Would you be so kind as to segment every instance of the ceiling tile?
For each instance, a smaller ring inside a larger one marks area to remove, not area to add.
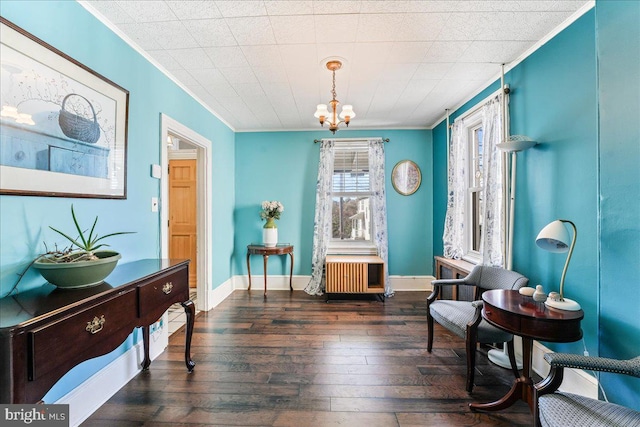
[[[211,84],[228,84],[227,80],[221,72],[217,69],[209,68],[211,69],[202,69],[190,70],[190,74],[203,86],[206,87]]]
[[[325,14],[356,14],[360,12],[361,5],[361,1],[353,0],[354,1],[334,0],[314,0],[313,2],[314,14],[320,15]]]
[[[270,17],[270,20],[277,43],[281,44],[312,43],[316,42],[314,24],[314,17],[311,15],[298,15],[294,16],[274,16]]]
[[[214,65],[202,48],[192,48],[188,49],[174,49],[166,51],[187,70],[196,70],[201,69],[214,68]]]
[[[236,40],[239,45],[264,45],[275,44],[275,39],[270,22],[268,17],[261,16],[263,17],[252,17],[234,18],[226,19],[230,29]]]
[[[468,48],[472,43],[469,41],[435,41],[429,49],[424,59],[424,62],[456,62]]]
[[[223,82],[216,82],[210,83],[204,86],[208,93],[220,100],[224,105],[224,99],[228,99],[232,98],[239,97],[235,90],[231,86],[230,84],[225,81]]]
[[[164,1],[154,1],[148,0],[144,2],[122,0],[115,2],[130,16],[135,17],[136,22],[151,22],[168,21],[177,20],[175,15]]]
[[[203,47],[222,46],[233,46],[237,45],[236,40],[224,19],[203,19],[201,20],[190,20],[184,21],[185,25],[189,32],[198,42],[199,46]]]
[[[238,0],[233,1],[215,1],[218,9],[224,17],[244,17],[261,16],[266,15],[266,10],[262,1]]]
[[[481,62],[508,63],[516,59],[520,54],[531,46],[532,42],[527,41],[523,42],[519,41],[474,41],[459,59],[460,62]]]
[[[395,42],[387,59],[388,62],[395,63],[422,62],[433,42]]]
[[[247,98],[258,95],[264,95],[264,92],[260,83],[256,82],[252,83],[240,83],[232,84],[232,86],[235,90],[238,95],[242,98]]]
[[[255,75],[250,67],[232,67],[228,68],[223,68],[219,71],[224,75],[228,82],[232,84],[237,83],[258,83],[257,79]]]
[[[183,69],[182,65],[177,61],[165,50],[149,50],[148,52],[153,58],[155,60],[162,66],[167,70],[170,71],[178,69]]]
[[[395,39],[401,41],[430,41],[437,40],[439,34],[447,22],[448,14],[436,13],[416,13],[405,15],[403,21],[396,30],[396,34]]]
[[[204,49],[204,51],[211,60],[216,68],[241,67],[248,67],[249,65],[240,47],[235,46],[231,47],[209,47]]]
[[[136,44],[141,48],[145,50],[161,50],[162,47],[157,41],[147,30],[143,28],[138,24],[119,24],[119,28]]]
[[[316,39],[318,43],[327,43],[338,42],[342,43],[355,42],[358,28],[358,15],[329,15],[323,14],[314,16],[315,23]]]
[[[397,35],[401,29],[404,16],[400,14],[366,14],[360,16],[357,37],[357,42],[368,42],[396,40]]]
[[[413,80],[438,80],[443,78],[451,68],[455,64],[451,63],[422,63],[418,68],[413,76]]]
[[[267,14],[271,16],[280,15],[311,15],[314,13],[312,1],[292,1],[263,1],[267,11]]]
[[[264,46],[241,46],[242,51],[249,64],[254,67],[282,66],[282,60],[280,56],[280,50],[278,46],[274,45],[266,45]]]
[[[263,84],[270,83],[281,83],[288,82],[288,77],[286,72],[283,67],[252,67],[255,75],[259,82]]]
[[[205,0],[190,0],[188,1],[181,0],[177,1],[166,1],[167,4],[178,18],[182,20],[190,20],[220,18],[222,17],[214,2]]]
[[[198,47],[198,44],[186,29],[181,21],[170,21],[168,22],[140,23],[138,25],[157,41],[157,43],[165,49],[176,49]]]

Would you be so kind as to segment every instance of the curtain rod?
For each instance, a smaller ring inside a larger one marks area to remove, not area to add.
[[[330,139],[334,139],[344,141],[364,141],[373,138],[328,138]],[[387,143],[391,141],[390,140],[389,138],[383,139],[385,138],[381,138],[382,141]],[[325,139],[314,139],[314,143],[318,143]]]

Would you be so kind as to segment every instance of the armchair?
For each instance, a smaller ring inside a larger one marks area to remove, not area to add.
[[[433,320],[465,340],[466,346],[466,357],[467,371],[466,390],[471,393],[473,386],[476,355],[476,348],[478,343],[491,343],[506,342],[508,347],[511,366],[516,378],[519,376],[514,355],[513,342],[513,335],[490,324],[481,317],[482,302],[479,297],[485,290],[498,289],[511,289],[516,290],[528,284],[528,279],[516,272],[497,267],[476,265],[467,277],[460,279],[443,279],[432,281],[433,291],[427,298],[427,315],[428,338],[427,348],[428,352],[432,351],[434,332]],[[444,286],[475,286],[473,301],[463,301],[438,299]]]
[[[629,360],[620,360],[561,353],[547,353],[544,357],[551,367],[549,375],[534,387],[534,420],[537,427],[581,427],[610,426],[640,427],[640,412],[615,404],[569,393],[556,391],[562,382],[564,367],[623,374],[640,377],[640,356]]]

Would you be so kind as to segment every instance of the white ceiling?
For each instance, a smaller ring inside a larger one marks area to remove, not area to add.
[[[310,1],[138,1],[90,1],[80,2],[143,51],[236,131],[320,129],[313,115],[317,105],[331,100],[331,73],[325,68],[323,59],[337,55],[346,61],[342,69],[336,72],[337,99],[343,104],[352,104],[356,114],[350,129],[393,128],[428,128],[438,123],[447,108],[455,108],[500,75],[500,65],[513,63],[546,38],[584,12],[592,0],[564,1],[469,1],[353,1],[314,0]]]

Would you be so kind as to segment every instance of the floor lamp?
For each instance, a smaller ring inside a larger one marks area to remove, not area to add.
[[[538,144],[527,136],[519,135],[512,135],[507,138],[505,142],[496,144],[497,148],[507,153],[511,153],[510,172],[510,184],[508,188],[509,209],[507,238],[508,242],[507,259],[507,269],[512,270],[512,265],[513,237],[515,205],[517,152],[526,150]],[[505,344],[502,351],[495,349],[489,350],[488,355],[489,360],[495,364],[504,368],[511,368],[507,351],[507,347]],[[516,360],[518,369],[522,369],[522,360]]]

